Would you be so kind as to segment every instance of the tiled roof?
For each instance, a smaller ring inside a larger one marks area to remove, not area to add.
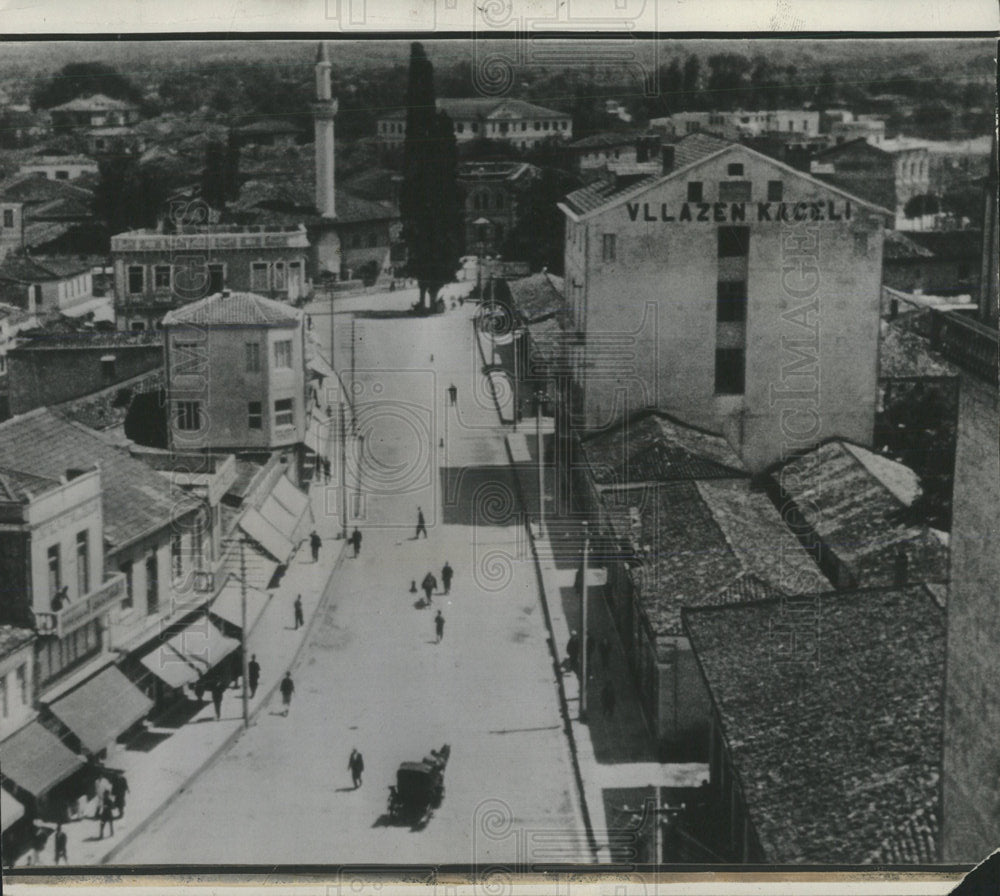
[[[959,370],[941,356],[931,350],[927,340],[904,325],[898,319],[891,321],[883,321],[881,326],[882,332],[879,348],[879,379],[919,377],[936,377],[959,376]]]
[[[59,481],[53,478],[38,476],[18,470],[8,466],[0,466],[0,501],[20,502],[34,496],[38,496],[59,485]]]
[[[915,475],[902,465],[884,458],[881,466],[862,462],[863,455],[852,446],[833,440],[789,461],[769,475],[786,499],[792,501],[806,523],[833,556],[850,571],[859,588],[892,584],[895,558],[901,548],[908,557],[907,572],[910,581],[943,582],[948,578],[948,550],[927,527],[909,522],[906,503],[896,495],[903,494],[893,477],[909,478]]]
[[[910,240],[940,259],[959,259],[978,258],[982,252],[982,231],[977,229],[966,229],[946,231],[914,231],[907,234]]]
[[[639,175],[620,177],[607,177],[572,192],[565,197],[565,204],[579,215],[598,209],[617,197],[645,186],[650,186],[662,179],[662,175]]]
[[[286,120],[278,119],[263,119],[242,126],[237,129],[239,134],[291,134],[296,133],[300,130],[296,125]]]
[[[398,173],[390,169],[382,168],[369,168],[349,178],[344,180],[344,188],[352,194],[363,199],[378,202],[392,201],[398,185],[402,178]]]
[[[0,464],[14,467],[37,476],[57,478],[65,474],[67,469],[99,464],[101,469],[102,497],[105,541],[118,548],[162,527],[199,506],[196,500],[171,488],[158,474],[97,433],[47,408],[39,408],[0,424]]]
[[[730,141],[705,133],[697,132],[686,136],[675,143],[674,168],[679,169],[699,161],[734,144]]]
[[[48,111],[87,111],[131,110],[135,107],[130,103],[100,94],[96,94],[88,97],[77,97],[58,106],[53,107]]]
[[[540,317],[563,313],[568,309],[563,290],[563,279],[545,272],[541,272],[513,280],[508,283],[515,308],[530,322]]]
[[[28,173],[15,175],[0,184],[0,197],[9,202],[40,203],[59,198],[73,198],[86,202],[92,201],[93,192],[68,181],[48,179],[42,172],[30,172]]]
[[[508,98],[501,101],[485,114],[488,119],[518,118],[570,118],[569,113],[563,112],[540,106],[515,98]]]
[[[662,414],[646,411],[635,415],[608,430],[583,438],[582,447],[596,483],[603,486],[658,481],[663,482],[685,480],[728,478],[747,476],[745,467],[737,454],[723,437],[687,426]]]
[[[215,294],[172,310],[163,317],[163,325],[192,324],[201,326],[212,325],[244,325],[265,326],[297,324],[302,320],[302,313],[291,306],[250,292],[226,292]]]
[[[241,217],[251,217],[262,222],[311,224],[329,220],[321,217],[316,207],[311,168],[294,175],[280,174],[247,181],[241,188],[238,200],[231,204],[231,210]],[[399,216],[390,206],[354,196],[343,190],[335,190],[336,217],[332,223],[350,224],[394,219]]]
[[[892,860],[907,863],[935,861],[937,824],[934,818],[940,774],[943,719],[942,689],[946,630],[944,614],[922,586],[897,589],[847,592],[684,611],[684,623],[718,711],[730,759],[741,788],[748,814],[768,862],[846,864]]]
[[[586,137],[568,144],[567,148],[572,150],[609,147],[618,147],[633,144],[640,136],[636,134],[626,134],[618,132],[603,132]]]
[[[927,258],[935,256],[933,252],[911,239],[906,233],[892,229],[884,230],[883,259],[888,260],[911,258]]]
[[[505,99],[476,97],[474,98],[437,98],[436,103],[437,108],[449,115],[452,119],[489,118],[540,118],[569,117],[569,113],[561,112],[536,105],[523,100],[512,98]],[[406,119],[406,108],[399,108],[380,115],[380,119]]]
[[[32,630],[11,625],[3,624],[0,627],[0,657],[6,656],[24,644],[31,641],[36,635]]]
[[[68,221],[85,220],[92,217],[91,199],[65,196],[55,198],[35,206],[28,211],[28,218],[32,221]]]
[[[25,283],[42,282],[62,279],[90,271],[89,263],[70,258],[47,258],[33,257],[11,253],[0,262],[0,278]]]

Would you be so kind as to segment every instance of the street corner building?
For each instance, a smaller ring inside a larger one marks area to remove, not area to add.
[[[566,218],[565,289],[575,339],[567,350],[572,371],[574,411],[587,430],[605,428],[631,411],[651,406],[668,412],[691,424],[724,434],[752,473],[759,473],[798,446],[803,448],[835,435],[870,445],[876,401],[883,230],[893,213],[748,148],[705,134],[694,134],[663,148],[660,175],[613,175],[571,193],[560,206]]]

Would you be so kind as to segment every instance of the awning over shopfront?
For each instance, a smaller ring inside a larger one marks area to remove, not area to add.
[[[171,688],[180,688],[197,680],[202,674],[196,667],[190,664],[186,658],[179,654],[165,643],[151,651],[140,659],[142,665]]]
[[[145,716],[153,706],[153,702],[129,681],[116,666],[109,666],[94,677],[50,705],[50,711],[76,735],[87,752],[93,754],[105,748],[120,735]]]
[[[239,519],[239,527],[263,548],[279,563],[286,563],[290,557],[294,547],[289,535],[284,534],[274,525],[263,517],[260,512],[252,508],[247,508]]]
[[[223,568],[225,574],[239,581],[245,568],[245,576],[248,587],[263,590],[267,589],[279,565],[269,554],[252,542],[242,544],[230,542],[227,548]]]
[[[53,734],[36,721],[32,721],[0,744],[0,775],[28,793],[37,798],[84,766],[84,760],[74,753]]]
[[[22,804],[5,790],[0,789],[0,822],[2,822],[2,831],[5,832],[24,815],[24,808]]]
[[[296,521],[292,539],[294,543],[301,534],[300,530],[304,523],[312,523],[312,515],[308,495],[297,487],[285,477],[281,477],[276,482],[271,495]]]
[[[230,577],[209,608],[213,615],[239,628],[242,628],[242,595],[240,581],[234,577]],[[252,631],[257,621],[267,606],[269,599],[267,593],[248,586],[246,590],[247,614],[247,632]]]
[[[190,624],[141,659],[142,664],[170,686],[175,688],[195,682],[221,663],[239,648],[239,641],[225,636],[216,625],[206,618]]]

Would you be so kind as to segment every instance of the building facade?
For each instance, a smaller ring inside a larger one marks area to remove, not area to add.
[[[304,225],[217,225],[186,229],[184,233],[162,233],[144,230],[128,232],[111,237],[111,249],[114,271],[114,295],[118,328],[122,330],[155,329],[168,311],[227,288],[237,291],[251,291],[285,301],[294,301],[307,296],[312,285],[306,276],[310,245]]]
[[[138,120],[138,109],[131,103],[106,96],[102,94],[96,94],[88,97],[78,97],[49,110],[52,120],[53,128],[58,131],[70,131],[78,129],[96,128],[131,125]]]
[[[231,293],[227,290],[171,312],[163,318],[170,447],[176,451],[236,450],[266,453],[303,444],[305,438],[306,416],[305,328],[302,311],[251,293]]]
[[[883,223],[885,211],[742,146],[706,142],[699,136],[678,143],[664,158],[669,174],[636,182],[619,179],[572,192],[560,206],[566,216],[565,285],[575,343],[569,349],[577,425],[586,429],[605,428],[630,411],[652,406],[668,412],[687,423],[724,434],[754,474],[783,457],[792,442],[804,447],[836,434],[867,445],[872,437],[877,389],[877,352]]]
[[[18,174],[43,174],[47,179],[56,180],[73,180],[84,174],[98,174],[98,163],[94,160],[85,156],[40,156],[21,165]]]
[[[464,194],[464,211],[465,245],[484,254],[496,254],[519,221],[518,208],[523,196],[538,176],[539,169],[525,162],[472,162],[460,164],[458,172],[458,182]]]

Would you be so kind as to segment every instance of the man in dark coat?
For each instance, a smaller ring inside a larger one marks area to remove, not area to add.
[[[287,672],[280,685],[280,690],[284,709],[282,715],[287,716],[289,712],[291,702],[295,687],[290,672]]]
[[[113,799],[110,793],[105,793],[103,797],[99,813],[99,818],[100,822],[98,839],[103,839],[105,824],[109,827],[110,836],[114,836],[114,831],[113,822],[114,818],[113,809]]]
[[[225,686],[222,681],[216,679],[212,684],[210,689],[216,717],[218,721],[221,717],[221,707]]]
[[[123,817],[126,801],[126,797],[129,791],[129,786],[126,777],[120,773],[111,779],[112,793],[115,806],[118,811],[118,819]]]
[[[457,387],[453,383],[448,387],[448,392],[451,406],[457,406]]]
[[[249,695],[251,699],[254,697],[259,683],[261,668],[256,659],[256,655],[252,655],[251,659],[248,665],[248,673]]]
[[[321,545],[321,539],[317,532],[314,529],[310,535],[310,545],[312,553],[313,562],[318,562],[319,553]]]
[[[422,581],[421,586],[425,593],[426,601],[428,605],[432,603],[432,597],[434,590],[438,587],[438,582],[431,572],[428,572]]]
[[[54,863],[58,864],[61,858],[68,864],[67,843],[67,836],[62,827],[62,823],[57,823],[54,839],[55,857]]]
[[[359,788],[362,783],[362,774],[364,770],[364,762],[362,754],[355,748],[351,752],[349,759],[348,767],[351,773],[353,785],[355,789]]]
[[[579,639],[577,632],[573,630],[566,646],[566,651],[570,667],[574,672],[578,669],[579,653],[580,646]]]
[[[445,623],[444,618],[439,609],[435,617],[435,621],[436,639],[439,644],[442,639]]]
[[[294,602],[294,626],[295,630],[304,625],[304,618],[301,594],[298,594]]]
[[[444,589],[444,594],[446,595],[450,593],[450,587],[453,576],[453,570],[449,563],[446,561],[441,571],[442,575],[442,581]]]
[[[357,558],[359,554],[362,541],[362,535],[357,527],[355,527],[351,536],[351,542],[354,552],[354,557]]]
[[[427,533],[424,515],[421,508],[418,506],[418,511],[417,524],[415,538],[419,538],[421,532],[427,539]]]

